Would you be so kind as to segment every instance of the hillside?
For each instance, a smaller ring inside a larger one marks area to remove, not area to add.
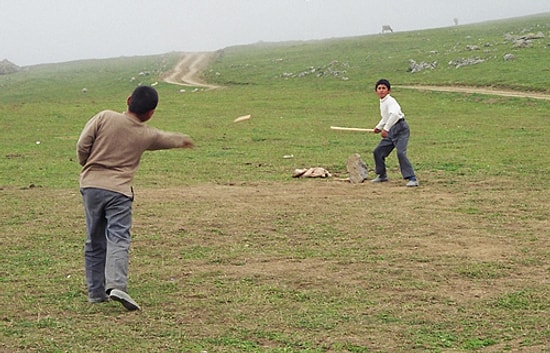
[[[203,72],[218,54],[214,52],[210,53],[184,53],[175,68],[161,78],[167,83],[185,86],[199,87],[209,89],[214,89],[223,87],[206,83],[203,78]],[[506,90],[483,87],[463,86],[446,86],[424,85],[401,85],[400,88],[421,90],[462,93],[492,95],[496,96],[515,97],[539,99],[550,100],[550,93],[538,92]]]
[[[208,80],[222,85],[241,84],[276,84],[282,81],[286,83],[300,81],[333,81],[343,87],[358,87],[372,81],[374,77],[387,77],[399,84],[410,85],[483,86],[510,90],[550,92],[545,77],[550,70],[548,57],[550,34],[550,13],[530,17],[436,29],[359,37],[307,42],[283,43],[263,43],[249,46],[226,48],[207,76]],[[330,66],[339,65],[338,69]]]

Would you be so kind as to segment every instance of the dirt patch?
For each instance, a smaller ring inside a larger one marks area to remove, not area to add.
[[[376,320],[420,321],[442,326],[465,322],[498,322],[499,306],[509,293],[522,293],[546,281],[545,239],[539,236],[518,236],[526,229],[532,229],[535,234],[549,234],[550,225],[543,217],[544,196],[524,210],[514,204],[525,194],[500,180],[487,180],[480,184],[463,182],[458,189],[431,179],[418,188],[406,188],[400,180],[377,185],[318,180],[301,180],[294,183],[267,183],[232,185],[207,184],[181,189],[145,190],[137,194],[141,202],[136,205],[135,248],[134,261],[147,262],[147,252],[156,247],[163,248],[163,266],[157,274],[181,284],[197,281],[205,276],[230,287],[223,325],[238,325],[248,330],[258,329],[255,321],[235,322],[229,317],[261,317],[282,332],[290,327],[280,323],[280,315],[295,316],[318,301],[323,308],[330,302],[347,303],[340,309],[355,318],[349,322],[339,321],[325,345],[350,340],[373,349],[398,350],[403,330],[415,329]],[[195,300],[197,295],[204,301],[216,291],[213,284],[201,282],[203,287],[190,295]],[[195,317],[181,319],[187,325],[194,327]],[[478,320],[478,313],[487,306],[493,308]],[[374,342],[369,337],[369,329],[378,332]],[[272,308],[278,301],[284,299],[284,307]],[[136,275],[147,279],[152,273],[145,272]],[[162,234],[162,239],[152,239],[150,234]],[[133,271],[142,271],[142,265],[134,265]]]
[[[223,271],[226,275],[237,278],[259,276],[269,281],[294,281],[297,286],[326,280],[328,285],[357,283],[365,280],[361,268],[368,264],[372,276],[376,273],[389,275],[386,280],[398,280],[404,274],[435,286],[439,294],[460,302],[490,297],[515,287],[522,288],[524,276],[533,277],[534,283],[545,278],[545,269],[534,270],[530,265],[517,263],[517,259],[524,257],[521,244],[524,240],[512,237],[527,225],[541,234],[550,230],[548,222],[525,219],[526,213],[513,207],[515,192],[510,192],[505,198],[499,190],[486,185],[483,196],[478,195],[481,189],[470,184],[464,193],[435,184],[413,189],[405,188],[400,181],[391,181],[381,186],[330,181],[305,181],[288,184],[244,184],[239,186],[205,185],[191,187],[184,190],[148,190],[137,196],[145,201],[136,207],[139,213],[146,213],[146,217],[136,216],[136,232],[147,234],[162,224],[162,234],[192,233],[195,237],[186,240],[186,247],[205,246],[222,249],[222,263],[204,263],[197,271]],[[158,203],[167,206],[158,218],[149,214]],[[498,282],[472,281],[476,277],[486,280],[501,278]],[[227,247],[236,248],[233,256]]]
[[[281,183],[251,182],[228,184],[208,183],[177,188],[136,188],[130,276],[131,291],[145,310],[138,315],[128,315],[116,303],[90,307],[86,304],[81,255],[85,225],[79,191],[38,188],[2,190],[2,198],[11,207],[3,209],[0,238],[8,267],[3,272],[7,312],[17,319],[3,317],[6,326],[20,320],[28,327],[40,316],[52,321],[39,322],[38,343],[46,334],[73,345],[74,330],[83,334],[105,322],[105,333],[115,319],[128,338],[146,331],[149,338],[184,331],[186,341],[209,342],[207,351],[224,351],[226,336],[267,347],[293,347],[292,351],[303,351],[302,341],[325,352],[365,351],[388,352],[442,351],[443,347],[463,347],[468,340],[487,337],[495,341],[485,352],[510,351],[534,352],[546,343],[541,335],[547,329],[548,257],[547,236],[550,232],[546,193],[532,190],[514,178],[486,178],[476,181],[466,178],[452,183],[431,173],[418,188],[405,188],[402,180],[391,180],[381,185],[350,183],[317,179],[295,179]],[[163,343],[163,350],[181,351],[180,342],[171,338]],[[7,347],[20,345],[17,335],[8,335]],[[121,336],[119,330],[111,339],[107,344],[116,344]]]

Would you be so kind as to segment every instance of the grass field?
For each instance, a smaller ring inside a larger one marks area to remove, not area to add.
[[[159,77],[176,65],[180,53],[31,66],[16,74],[0,76],[0,243],[2,250],[0,272],[0,352],[550,352],[550,312],[549,190],[550,106],[547,100],[403,89],[399,85],[457,85],[501,88],[548,93],[550,13],[538,16],[457,27],[310,42],[264,43],[223,49],[203,76],[224,88],[197,92],[161,82]],[[102,109],[125,110],[125,98],[137,84],[155,84],[162,100],[150,125],[192,135],[197,149],[146,153],[135,181],[136,192],[129,291],[144,310],[128,313],[118,303],[87,304],[83,265],[84,219],[79,191],[75,144],[81,129],[90,117]],[[421,183],[420,188],[404,188],[394,154],[388,160],[390,182],[382,185],[345,183],[347,157],[358,152],[372,168],[371,152],[379,139],[377,135],[331,131],[329,125],[372,127],[378,122],[378,101],[372,87],[379,77],[391,79],[412,131],[409,153]],[[327,168],[334,176],[328,179],[292,179],[293,169],[316,166]],[[518,49],[508,38],[541,32],[546,36]],[[438,63],[436,69],[413,73],[408,71],[409,61]],[[485,62],[456,68],[448,62],[477,57]],[[251,113],[252,119],[235,125],[234,118]],[[502,60],[506,53],[513,53],[515,60]]]

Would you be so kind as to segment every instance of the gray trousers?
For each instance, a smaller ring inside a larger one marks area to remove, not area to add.
[[[127,293],[129,253],[131,239],[130,230],[132,222],[132,199],[122,194],[106,190],[94,188],[81,188],[81,192],[86,216],[86,239],[84,251],[86,279],[89,298],[105,298],[107,292],[111,289],[118,289]]]
[[[410,130],[408,125],[404,119],[402,119],[391,128],[387,137],[382,139],[374,150],[373,153],[375,164],[375,173],[383,177],[387,176],[385,160],[390,153],[395,149],[397,150],[397,155],[402,176],[405,180],[415,176],[414,169],[407,156],[407,150],[410,134]]]

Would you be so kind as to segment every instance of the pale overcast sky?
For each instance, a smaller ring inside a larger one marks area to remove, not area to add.
[[[234,45],[255,43],[259,41],[274,42],[292,40],[320,39],[355,36],[379,33],[383,24],[389,24],[397,31],[403,31],[452,26],[454,18],[458,18],[460,24],[466,24],[550,12],[550,0],[308,0],[24,0],[0,0],[0,60],[7,59],[20,66],[85,59],[157,54],[175,51],[212,51]]]

